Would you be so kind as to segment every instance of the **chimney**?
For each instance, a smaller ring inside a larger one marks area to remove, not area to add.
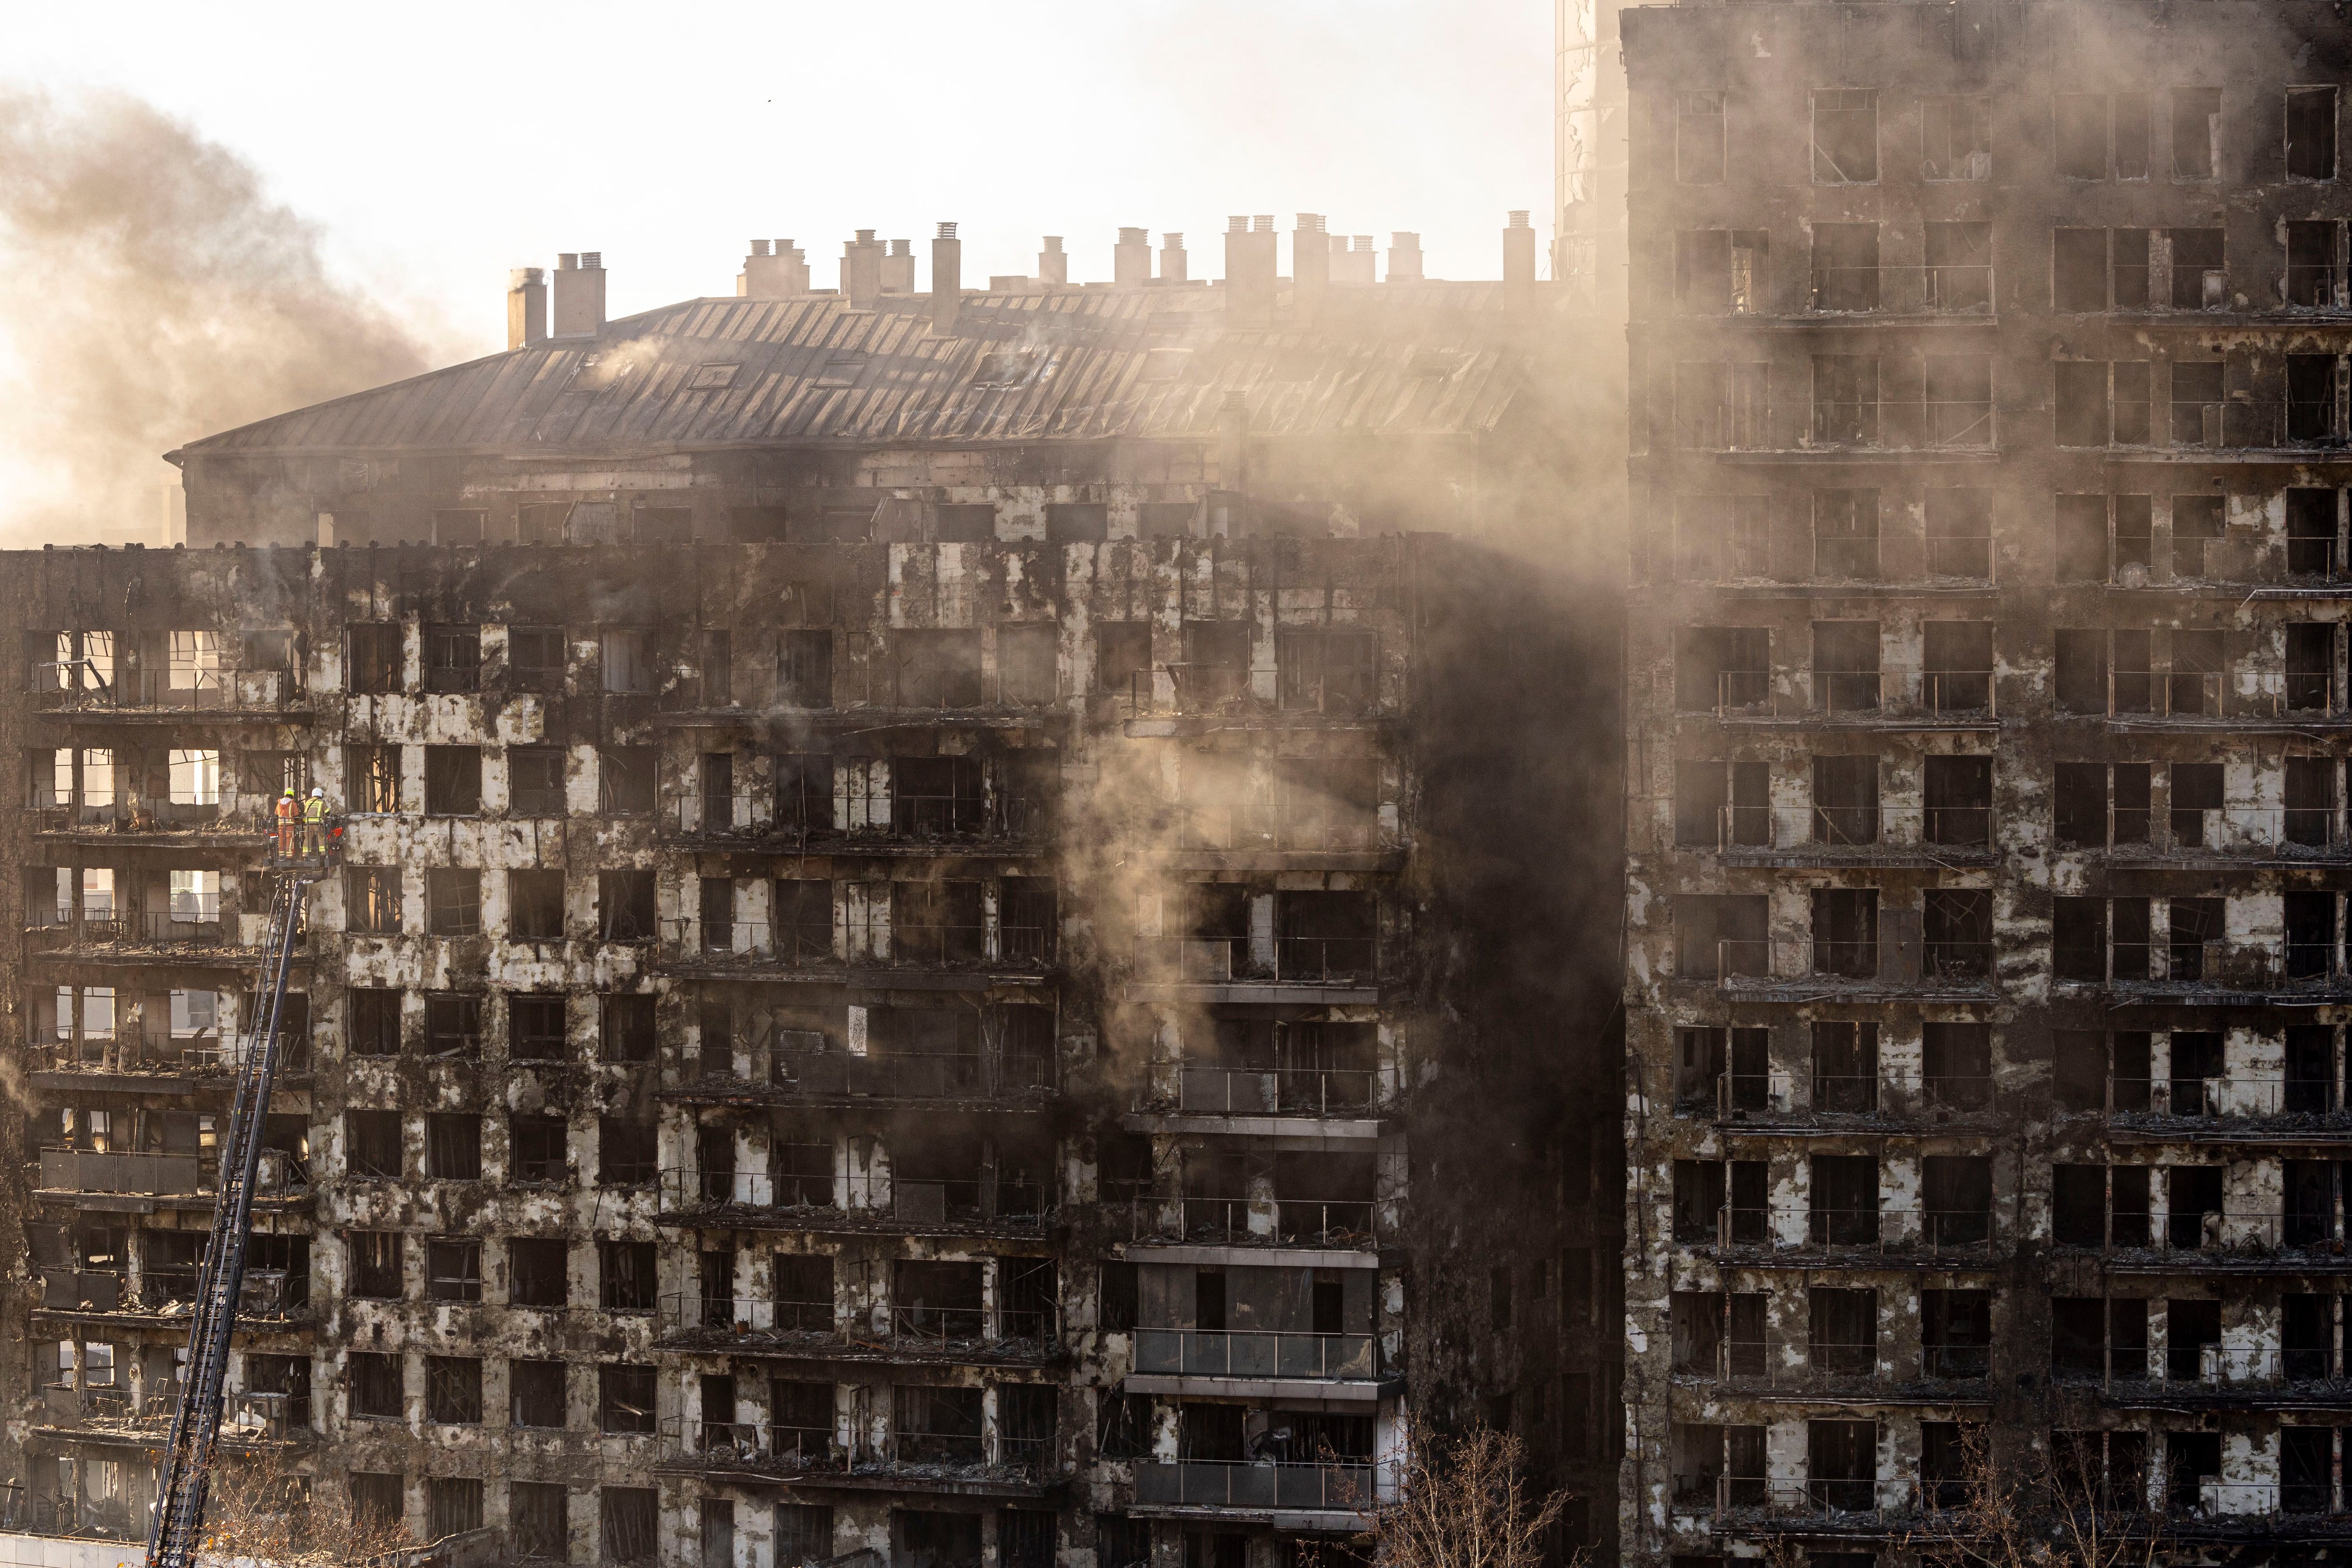
[[[931,330],[943,335],[955,330],[960,303],[961,252],[955,222],[940,222],[932,245],[931,266],[932,294]]]
[[[1147,230],[1138,227],[1120,227],[1114,253],[1114,283],[1123,285],[1149,282],[1150,276],[1150,258]]]
[[[756,239],[750,241],[750,251],[738,281],[738,295],[753,300],[773,300],[806,296],[810,291],[809,269],[803,253],[789,237],[772,240]]]
[[[1181,283],[1187,280],[1187,258],[1181,233],[1163,233],[1162,247],[1160,253],[1160,280],[1163,283]]]
[[[560,253],[559,265],[552,279],[551,311],[551,334],[555,336],[593,336],[600,332],[605,320],[606,278],[599,252]]]
[[[870,310],[880,293],[880,273],[883,247],[875,239],[875,230],[857,230],[854,240],[845,243],[840,266],[839,289],[853,309]]]
[[[1224,310],[1228,324],[1249,326],[1271,325],[1276,290],[1276,237],[1271,214],[1253,217],[1231,216],[1224,239],[1226,268]]]
[[[1293,295],[1294,316],[1302,321],[1313,320],[1321,309],[1331,276],[1331,251],[1323,215],[1298,213],[1293,244],[1294,290]]]
[[[1390,282],[1423,281],[1423,259],[1417,233],[1395,232],[1392,236],[1386,277]]]
[[[1045,284],[1067,284],[1067,257],[1063,248],[1063,237],[1047,236],[1043,238],[1044,247],[1038,255],[1038,279]]]
[[[511,270],[508,298],[509,349],[512,350],[535,345],[544,341],[548,331],[547,292],[543,268],[523,268]]]
[[[1239,493],[1246,489],[1245,447],[1249,417],[1245,395],[1241,390],[1229,390],[1223,394],[1218,415],[1218,489]]]
[[[910,294],[914,291],[915,266],[910,239],[895,239],[888,242],[888,252],[880,261],[880,290],[885,293]]]
[[[1508,216],[1508,226],[1503,233],[1503,278],[1507,303],[1517,306],[1527,304],[1531,298],[1536,279],[1536,236],[1528,222],[1528,210],[1512,210]]]
[[[1331,278],[1334,282],[1368,283],[1375,281],[1376,258],[1370,236],[1355,236],[1351,242],[1348,237],[1333,237],[1331,243]]]

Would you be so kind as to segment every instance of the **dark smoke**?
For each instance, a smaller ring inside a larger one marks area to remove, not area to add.
[[[0,543],[72,542],[121,534],[157,542],[164,487],[179,480],[159,454],[203,435],[414,374],[443,361],[428,338],[326,274],[319,226],[268,197],[253,165],[137,98],[112,92],[59,100],[34,89],[0,87],[0,263],[10,284],[0,291],[0,335],[17,363],[0,373],[0,463],[13,470]]]

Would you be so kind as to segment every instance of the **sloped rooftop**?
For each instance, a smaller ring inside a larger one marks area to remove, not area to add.
[[[598,336],[553,339],[282,415],[189,443],[190,457],[431,449],[455,452],[618,451],[801,442],[1018,441],[1213,437],[1225,394],[1244,394],[1252,436],[1475,434],[1494,426],[1524,381],[1523,368],[1569,320],[1567,297],[1539,285],[1529,302],[1509,310],[1500,282],[1334,285],[1317,324],[1228,327],[1222,288],[1080,288],[966,294],[953,332],[930,330],[928,295],[886,295],[870,310],[827,294],[782,300],[698,299],[608,322]]]

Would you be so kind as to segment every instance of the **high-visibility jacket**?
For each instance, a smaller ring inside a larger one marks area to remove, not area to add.
[[[298,816],[298,805],[292,796],[280,796],[277,805],[277,816],[281,822],[290,825]]]
[[[311,825],[322,824],[326,816],[326,803],[323,797],[312,797],[305,801],[303,807],[303,820]]]

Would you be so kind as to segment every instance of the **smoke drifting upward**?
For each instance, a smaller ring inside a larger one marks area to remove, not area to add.
[[[0,262],[11,282],[0,300],[0,545],[159,538],[165,487],[179,479],[159,454],[205,434],[420,372],[436,361],[437,329],[423,334],[326,275],[318,226],[268,198],[254,166],[142,100],[118,93],[59,100],[25,89],[0,88]]]

